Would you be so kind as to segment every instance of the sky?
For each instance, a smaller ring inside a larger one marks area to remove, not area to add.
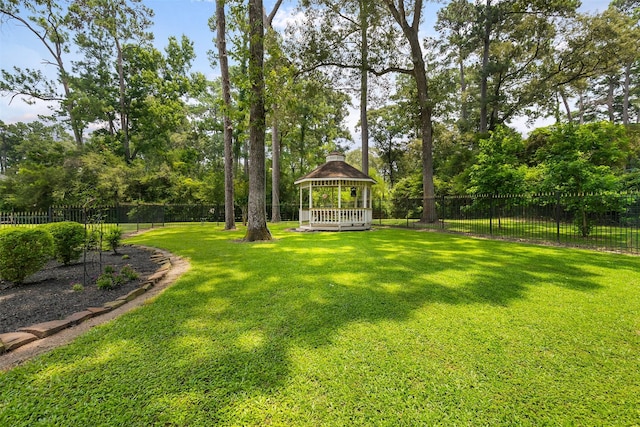
[[[213,35],[208,26],[208,21],[215,11],[215,2],[211,0],[143,0],[144,4],[155,11],[153,31],[155,38],[156,48],[163,49],[170,35],[180,37],[183,33],[193,41],[197,56],[194,61],[192,71],[203,72],[209,79],[219,75],[218,70],[211,67],[207,57],[207,51],[215,48]],[[13,66],[51,69],[51,66],[44,66],[43,61],[47,58],[45,50],[28,30],[11,21],[0,23],[0,69],[12,70]],[[45,114],[49,112],[45,103],[39,102],[34,105],[28,105],[17,97],[12,100],[9,96],[0,97],[0,120],[6,123],[25,122],[36,120],[39,114]],[[274,21],[274,28],[281,30],[296,16],[296,0],[284,0]],[[423,13],[425,34],[433,29],[437,11],[445,2],[425,2]],[[601,12],[607,8],[610,0],[582,0],[581,12]],[[355,139],[358,138],[356,127],[358,116],[356,100],[346,123]],[[525,117],[512,124],[520,131],[526,133],[528,129]],[[274,0],[264,0],[265,8],[270,12],[273,6]],[[534,126],[544,125],[544,122],[537,122]]]

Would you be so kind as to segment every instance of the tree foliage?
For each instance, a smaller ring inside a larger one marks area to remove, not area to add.
[[[23,25],[45,50],[47,68],[2,70],[0,89],[9,96],[54,101],[52,117],[29,123],[0,123],[0,209],[43,209],[56,204],[148,202],[224,204],[232,221],[241,208],[261,231],[266,230],[267,199],[272,198],[271,219],[279,219],[278,204],[298,204],[294,181],[323,162],[327,151],[353,149],[353,137],[346,125],[351,108],[360,102],[360,135],[365,140],[352,163],[367,169],[372,176],[381,176],[376,195],[423,198],[422,221],[436,221],[435,195],[479,193],[500,194],[526,191],[583,193],[638,189],[640,184],[640,139],[637,124],[640,120],[640,59],[637,47],[640,28],[637,1],[615,0],[601,13],[579,14],[576,1],[454,0],[439,8],[435,37],[425,39],[424,1],[304,1],[296,11],[304,18],[283,37],[271,24],[278,6],[268,14],[258,2],[249,3],[230,0],[217,2],[226,22],[211,20],[217,41],[228,45],[210,56],[215,67],[228,57],[228,79],[208,79],[190,69],[197,53],[191,40],[176,36],[157,42],[150,31],[154,13],[141,0],[75,0],[68,2],[0,0],[2,23]],[[513,128],[516,120],[544,117],[556,123],[523,136]],[[584,222],[592,207],[582,207]]]

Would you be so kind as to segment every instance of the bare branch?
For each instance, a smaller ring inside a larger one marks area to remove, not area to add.
[[[423,2],[422,0],[415,0],[414,9],[414,14],[412,23],[412,27],[414,31],[418,32],[420,23],[420,18],[422,10]]]
[[[277,0],[277,1],[272,11],[266,18],[265,25],[269,27],[270,28],[272,28],[273,19],[274,19],[283,1],[284,0]],[[265,10],[265,14],[266,16],[266,12]]]

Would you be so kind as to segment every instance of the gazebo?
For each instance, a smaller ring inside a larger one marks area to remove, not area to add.
[[[294,182],[299,188],[300,209],[299,213],[300,229],[307,230],[339,231],[354,230],[367,230],[371,228],[372,220],[371,187],[376,181],[364,173],[346,163],[344,154],[337,152],[332,152],[325,158],[327,162]]]

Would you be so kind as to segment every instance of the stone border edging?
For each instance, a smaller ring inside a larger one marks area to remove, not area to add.
[[[79,324],[89,319],[109,312],[135,299],[149,290],[153,287],[166,276],[173,266],[169,254],[154,248],[150,259],[161,266],[154,273],[147,277],[140,287],[135,289],[113,301],[106,302],[100,307],[89,307],[85,310],[74,313],[61,320],[54,320],[20,328],[16,332],[12,332],[0,334],[0,355],[16,349],[37,340],[56,334],[62,330]]]

